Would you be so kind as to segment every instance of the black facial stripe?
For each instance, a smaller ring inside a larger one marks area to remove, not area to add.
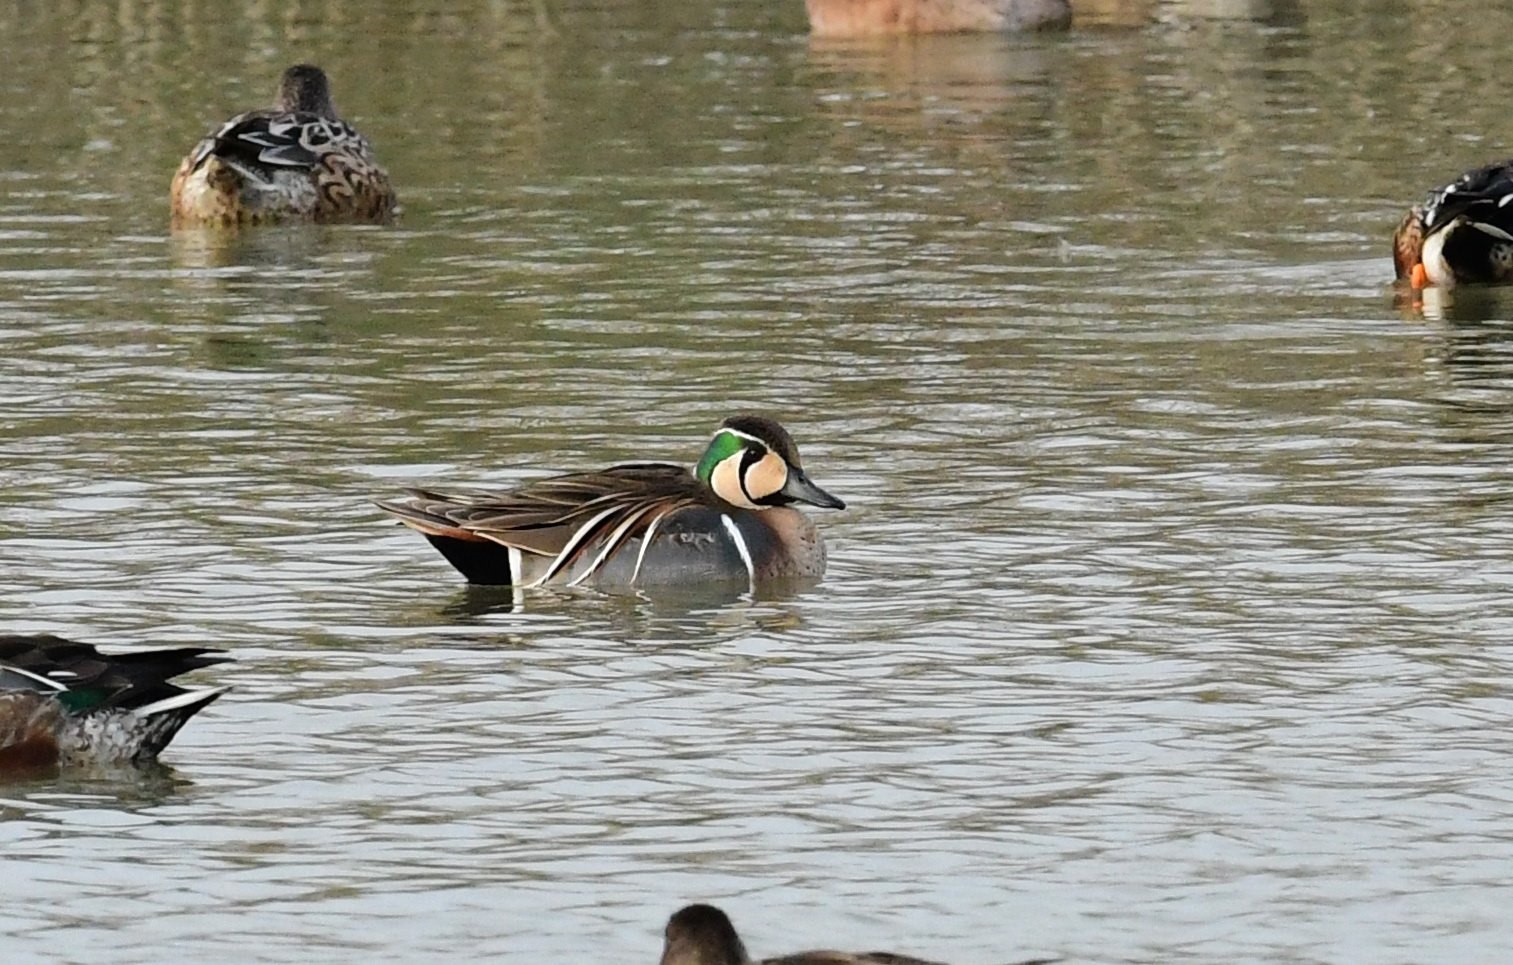
[[[769,454],[770,450],[760,443],[749,442],[743,453],[738,475],[742,492],[746,499],[754,505],[763,506],[784,506],[794,501],[779,491],[760,498],[754,497],[746,487],[746,471]]]
[[[747,471],[766,454],[766,449],[758,443],[748,441],[743,451],[738,473],[738,479],[743,494],[747,500],[755,504],[760,504],[758,499],[754,498],[747,488],[746,481]]]

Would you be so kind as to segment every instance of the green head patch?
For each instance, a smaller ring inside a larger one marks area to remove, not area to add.
[[[747,440],[731,430],[723,428],[714,435],[695,469],[695,475],[706,484],[710,484],[715,467],[729,457],[738,453],[746,446]]]

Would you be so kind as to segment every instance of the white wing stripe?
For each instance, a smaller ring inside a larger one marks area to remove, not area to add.
[[[147,717],[167,711],[178,709],[207,701],[227,692],[231,689],[228,685],[223,687],[191,689],[181,694],[174,695],[155,702],[137,707],[134,712],[141,717]]]
[[[532,587],[541,586],[557,575],[570,557],[584,542],[597,525],[603,519],[617,511],[618,507],[610,507],[580,526],[555,558],[542,576],[528,585]]]
[[[623,540],[628,529],[654,507],[647,506],[630,513],[625,519],[604,542],[603,546],[595,558],[584,570],[580,575],[569,582],[568,586],[576,586],[595,572],[619,546]]]
[[[642,536],[642,544],[638,552],[635,566],[629,582],[634,585],[638,578],[648,549],[660,523],[668,515],[667,511],[657,515],[651,522]]]
[[[1472,226],[1478,230],[1491,236],[1506,241],[1513,241],[1513,235],[1493,225],[1488,224],[1484,222],[1472,222]]]
[[[64,684],[55,679],[7,664],[2,668],[4,673],[11,674],[34,682],[50,691],[57,693],[67,692],[69,688]],[[59,676],[76,676],[70,672],[59,672]]]

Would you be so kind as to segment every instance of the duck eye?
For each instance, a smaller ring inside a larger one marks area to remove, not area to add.
[[[743,491],[748,499],[755,500],[762,497],[753,492],[753,484],[760,488],[760,482],[756,477],[760,475],[763,465],[769,454],[767,448],[755,443],[748,443],[742,453],[740,465],[739,480]]]
[[[764,447],[753,444],[745,447],[742,452],[741,469],[743,474],[767,455],[767,451]]]

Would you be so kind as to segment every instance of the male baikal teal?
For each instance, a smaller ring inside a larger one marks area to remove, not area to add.
[[[597,471],[547,477],[503,493],[411,490],[407,499],[375,501],[377,505],[426,537],[471,584],[531,587],[551,584],[592,586],[606,589],[740,583],[752,589],[777,581],[818,579],[826,568],[826,548],[817,527],[794,504],[844,510],[844,502],[812,483],[802,468],[797,447],[781,424],[759,415],[736,415],[723,421],[694,470],[665,463],[632,463]]]

